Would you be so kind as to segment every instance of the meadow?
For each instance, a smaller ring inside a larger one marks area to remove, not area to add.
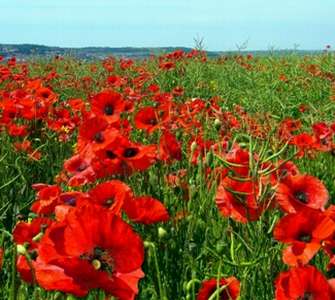
[[[335,54],[330,51],[311,56],[291,55],[255,57],[251,55],[235,55],[209,59],[203,51],[194,50],[189,53],[178,51],[142,60],[121,59],[112,57],[99,61],[84,61],[69,57],[39,58],[23,61],[0,59],[0,299],[93,299],[148,300],[309,299],[320,300],[335,299],[335,165]]]

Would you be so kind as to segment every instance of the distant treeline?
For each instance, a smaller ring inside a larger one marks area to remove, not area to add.
[[[34,56],[50,57],[55,55],[68,56],[72,56],[85,59],[99,59],[114,55],[112,56],[135,58],[146,58],[153,54],[160,54],[174,51],[178,49],[189,52],[193,49],[185,47],[160,47],[146,48],[124,47],[113,48],[111,47],[93,47],[71,48],[53,47],[41,45],[27,44],[0,44],[0,55],[6,58],[14,56],[21,58],[28,58]],[[249,54],[257,56],[262,56],[271,54],[280,56],[284,55],[288,55],[293,53],[299,55],[310,55],[322,53],[324,51],[318,50],[291,50],[286,50],[251,51],[206,51],[209,57],[216,57],[224,55]]]

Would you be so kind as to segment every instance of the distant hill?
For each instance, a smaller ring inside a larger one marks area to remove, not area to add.
[[[102,59],[112,55],[117,57],[138,58],[144,58],[148,57],[152,54],[158,54],[171,52],[180,49],[188,52],[192,50],[191,48],[183,47],[162,47],[146,48],[124,47],[115,48],[107,47],[92,47],[72,48],[54,47],[30,44],[0,44],[0,54],[6,58],[14,56],[20,59],[26,59],[30,57],[52,57],[56,55],[76,57],[82,59]],[[275,55],[286,55],[294,52],[295,54],[302,55],[319,54],[323,52],[319,50],[312,51],[308,50],[276,50],[274,51],[243,51],[242,53],[245,54],[250,53],[256,56],[260,56],[267,55],[271,53]],[[207,51],[208,57],[216,57],[222,55],[232,55],[240,53],[239,51]]]

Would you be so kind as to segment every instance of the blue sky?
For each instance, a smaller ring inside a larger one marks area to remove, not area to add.
[[[247,42],[247,49],[252,50],[273,48],[278,49],[293,48],[295,44],[299,45],[299,49],[323,49],[325,45],[329,44],[335,47],[335,0],[181,0],[43,0],[0,0],[0,43],[33,43],[57,46],[79,47],[84,46],[107,46],[116,47],[129,46],[140,47],[163,46],[193,46],[195,37],[203,37],[206,50],[236,50],[236,46]]]

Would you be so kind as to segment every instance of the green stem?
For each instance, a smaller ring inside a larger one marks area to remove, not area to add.
[[[156,271],[158,284],[159,290],[160,299],[162,299],[162,300],[166,299],[165,292],[163,288],[162,283],[159,267],[157,256],[156,249],[155,245],[152,243],[150,243],[150,246],[154,260],[155,267]]]
[[[12,266],[11,275],[11,283],[10,298],[8,299],[12,300],[16,300],[17,298],[16,280],[16,259],[17,251],[15,246],[13,246]]]

